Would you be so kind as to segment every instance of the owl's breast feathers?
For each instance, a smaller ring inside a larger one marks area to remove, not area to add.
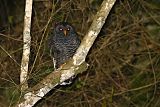
[[[57,68],[61,65],[63,64],[72,57],[75,53],[80,44],[80,40],[77,36],[77,35],[72,36],[74,37],[65,38],[61,38],[54,36],[53,37],[50,44],[51,44],[51,49],[50,47],[52,54],[52,56],[55,58],[56,62],[56,68]]]

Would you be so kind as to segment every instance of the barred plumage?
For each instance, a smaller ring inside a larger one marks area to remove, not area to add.
[[[80,40],[77,35],[77,34],[74,29],[69,23],[65,22],[61,22],[57,24],[56,24],[53,32],[50,36],[49,42],[49,46],[51,54],[54,58],[55,62],[56,60],[56,66],[55,64],[56,69],[58,68],[73,56],[75,53],[80,44]]]

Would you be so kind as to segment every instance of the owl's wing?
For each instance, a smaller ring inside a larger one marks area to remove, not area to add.
[[[54,67],[55,70],[56,68],[56,62],[55,53],[56,55],[55,51],[56,47],[55,49],[55,44],[53,38],[54,33],[52,32],[51,31],[50,37],[48,39],[48,43],[49,53],[52,58]]]
[[[66,55],[67,50],[65,46],[58,42],[58,44],[55,40],[55,38],[51,38],[48,43],[49,43],[50,52],[50,56],[51,56],[53,60],[54,68],[57,69],[64,63],[67,58],[67,53]]]

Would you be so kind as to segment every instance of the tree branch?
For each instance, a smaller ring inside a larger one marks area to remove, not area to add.
[[[22,87],[21,88],[22,91],[28,88],[27,80],[28,74],[28,65],[29,61],[30,49],[31,39],[30,32],[31,22],[32,6],[32,0],[26,0],[25,13],[24,19],[24,23],[23,38],[23,44],[24,42],[23,48],[23,52],[21,64],[21,68],[20,81]]]
[[[46,77],[39,83],[31,89],[30,89],[28,93],[24,95],[24,100],[17,106],[22,107],[31,107],[38,101],[46,94],[52,89],[59,84],[72,77],[73,76],[83,72],[87,69],[88,65],[85,61],[85,59],[89,51],[100,31],[108,15],[116,0],[104,0],[101,6],[101,9],[98,11],[88,32],[84,38],[81,44],[76,53],[73,57],[73,59],[69,60],[62,68],[58,69],[50,74]]]
[[[108,15],[116,0],[104,0],[102,3],[100,10],[99,10],[94,18],[90,28],[89,28],[88,32],[85,36],[82,42],[75,55],[73,56],[74,62],[75,65],[79,65],[84,62],[87,55],[90,49],[98,35],[100,31],[103,26]]]

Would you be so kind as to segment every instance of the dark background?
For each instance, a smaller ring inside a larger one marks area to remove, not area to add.
[[[36,107],[148,107],[160,107],[160,98],[159,100],[160,92],[160,54],[160,0],[117,0],[99,35],[91,49],[87,57],[86,62],[90,64],[89,69],[84,73],[79,75],[70,86],[61,86],[57,87],[36,104]],[[34,0],[33,6],[31,34],[32,40],[29,68],[29,78],[28,82],[30,87],[32,87],[48,74],[53,71],[53,67],[52,60],[49,55],[49,51],[47,47],[47,40],[50,33],[53,30],[53,26],[56,22],[65,21],[69,22],[73,24],[81,39],[82,39],[88,30],[93,19],[101,4],[102,0],[45,0],[47,1],[39,0]],[[16,103],[20,97],[18,93],[20,89],[19,80],[21,59],[22,55],[23,40],[23,21],[25,0],[0,0],[0,107],[7,107]]]

